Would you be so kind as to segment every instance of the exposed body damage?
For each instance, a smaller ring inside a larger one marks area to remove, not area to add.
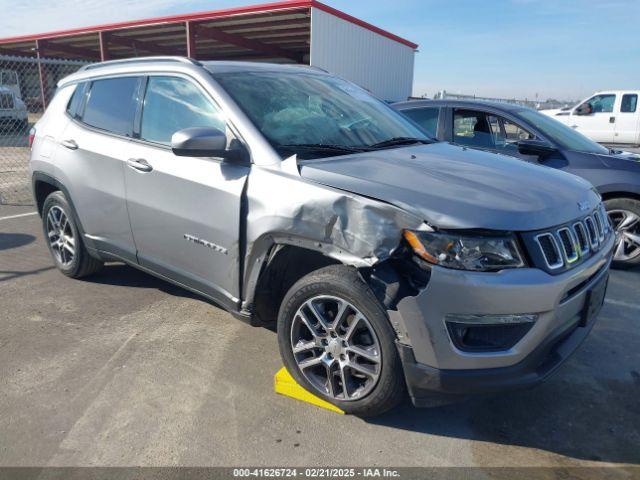
[[[403,229],[420,229],[424,223],[420,217],[387,203],[315,183],[300,177],[296,169],[254,167],[248,177],[246,231],[247,245],[245,258],[246,272],[243,290],[246,294],[243,306],[247,311],[252,309],[256,289],[260,276],[283,245],[290,246],[317,253],[339,263],[368,271],[388,260],[400,249]],[[288,269],[293,267],[289,264],[285,264]],[[293,281],[299,275],[292,275]],[[287,192],[283,196],[277,192]]]
[[[604,299],[614,237],[601,200],[589,183],[565,173],[430,140],[414,124],[355,85],[307,67],[228,62],[200,64],[187,58],[121,60],[92,66],[62,81],[57,96],[35,128],[31,164],[35,197],[48,245],[59,271],[75,279],[97,272],[105,261],[120,260],[207,297],[250,323],[275,322],[282,361],[298,383],[349,412],[367,415],[381,413],[398,404],[406,387],[418,406],[435,391],[455,394],[531,385],[554,371],[589,333]],[[115,126],[103,119],[123,117]]]
[[[546,225],[560,225],[581,216],[581,209],[592,211],[600,204],[599,196],[588,186],[565,174],[531,180],[527,190],[511,178],[523,175],[522,180],[539,172],[539,167],[515,166],[505,159],[444,145],[427,145],[372,155],[372,166],[365,172],[361,172],[362,155],[299,163],[305,188],[298,190],[294,186],[292,199],[312,185],[314,192],[322,185],[332,186],[331,202],[311,202],[308,196],[303,207],[287,204],[285,216],[295,222],[284,222],[295,230],[297,221],[305,225],[304,233],[290,235],[288,242],[318,250],[336,260],[356,267],[384,306],[395,333],[411,396],[416,405],[429,404],[433,393],[458,394],[474,391],[487,391],[533,384],[545,378],[558,367],[589,333],[590,328],[575,328],[576,320],[581,314],[589,291],[606,282],[614,237],[610,236],[599,247],[599,252],[583,263],[578,271],[567,271],[560,275],[551,275],[537,268],[509,269],[497,273],[475,272],[445,268],[418,260],[401,236],[402,230],[454,229],[472,232],[512,229],[534,231]],[[536,314],[536,323],[523,339],[497,353],[462,351],[452,342],[445,319],[450,315],[527,315]],[[346,248],[335,249],[336,245],[354,245],[353,218],[369,220],[357,222],[357,235],[365,229],[380,239],[380,251],[372,250],[370,238],[355,259],[344,255]],[[500,188],[491,194],[491,200],[473,194],[479,183],[490,181],[489,172],[496,169]],[[386,215],[363,216],[361,210],[366,203],[384,209]],[[412,176],[393,177],[393,172],[409,166]],[[332,238],[314,245],[306,238]],[[561,184],[567,185],[553,198],[553,191]],[[333,217],[339,204],[340,222]],[[344,206],[357,204],[355,211]],[[308,184],[307,177],[320,185]],[[347,236],[343,226],[351,229]],[[356,193],[344,192],[349,187]],[[469,377],[476,379],[469,385]]]
[[[592,210],[601,200],[590,184],[562,171],[548,169],[541,175],[542,166],[513,161],[507,157],[443,143],[438,143],[383,151],[369,152],[347,156],[302,162],[302,176],[314,181],[384,201],[413,213],[439,229],[482,229],[502,231],[517,231],[536,230],[573,220],[580,215],[579,202],[586,202],[587,208]]]

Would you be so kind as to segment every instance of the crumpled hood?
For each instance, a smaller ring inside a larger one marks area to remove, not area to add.
[[[508,231],[525,231],[542,229],[568,222],[581,216],[599,204],[599,196],[588,182],[577,177],[551,168],[534,165],[508,157],[455,146],[445,143],[430,144],[323,159],[300,161],[301,175],[314,182],[384,201],[418,215],[432,225],[444,229],[477,228]]]

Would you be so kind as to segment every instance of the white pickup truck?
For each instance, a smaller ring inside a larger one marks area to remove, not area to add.
[[[543,110],[542,113],[548,115],[577,130],[586,136],[597,142],[612,145],[640,145],[640,110],[638,106],[638,98],[640,94],[640,90],[631,91],[609,90],[596,93],[576,106],[560,110]]]

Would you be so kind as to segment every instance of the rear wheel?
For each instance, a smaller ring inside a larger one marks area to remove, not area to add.
[[[348,413],[367,416],[380,414],[392,408],[402,399],[405,386],[399,356],[394,343],[395,335],[384,310],[369,288],[354,269],[343,266],[330,266],[311,273],[300,280],[289,290],[281,306],[278,321],[278,336],[281,355],[286,367],[298,383],[311,392],[336,405]]]
[[[640,201],[628,198],[616,198],[605,201],[606,209],[617,236],[616,244],[614,248],[614,257],[613,266],[617,268],[629,268],[640,264]]]
[[[72,214],[71,208],[62,192],[57,191],[50,194],[44,201],[42,218],[44,235],[51,254],[58,269],[64,274],[72,278],[80,278],[94,273],[102,268],[103,262],[91,256],[85,247]]]

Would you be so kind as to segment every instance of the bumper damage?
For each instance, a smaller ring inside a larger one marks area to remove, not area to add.
[[[554,276],[537,269],[516,269],[493,273],[473,273],[433,267],[427,285],[416,294],[404,296],[396,305],[388,308],[389,317],[398,335],[397,347],[402,361],[407,384],[412,400],[417,407],[429,405],[434,393],[457,396],[529,387],[543,381],[561,366],[587,337],[595,322],[604,298],[611,260],[612,237],[599,252],[574,271]],[[462,351],[453,342],[447,329],[445,318],[450,314],[489,315],[501,315],[536,314],[536,320],[531,329],[511,348],[498,351]]]

